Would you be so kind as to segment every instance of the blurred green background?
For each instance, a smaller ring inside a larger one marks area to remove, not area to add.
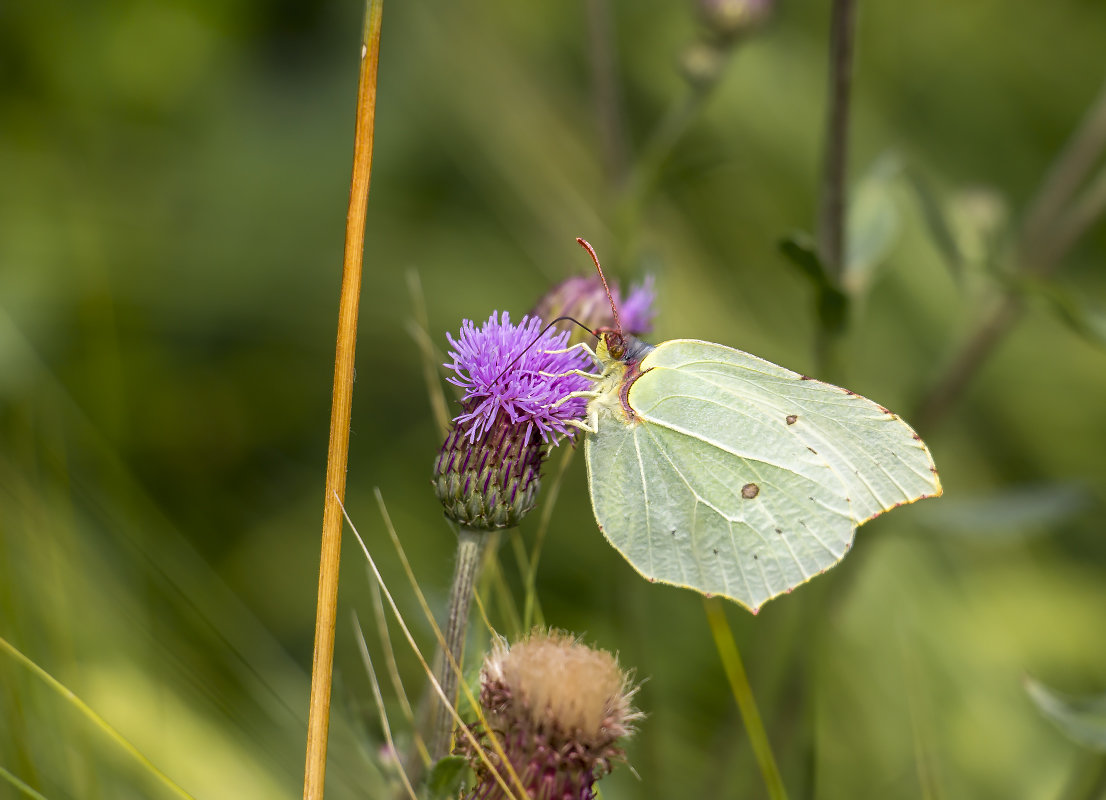
[[[1074,791],[1098,763],[1041,717],[1021,687],[1026,674],[1072,694],[1106,689],[1106,350],[1102,347],[1106,230],[1093,224],[1046,281],[1016,281],[1023,217],[1050,165],[1101,88],[1106,5],[1078,0],[861,3],[849,173],[869,201],[856,229],[875,244],[833,375],[818,371],[813,287],[777,250],[783,235],[814,227],[823,135],[829,3],[785,3],[724,62],[718,84],[628,215],[619,179],[688,89],[680,64],[704,34],[692,2],[463,3],[448,0],[385,5],[347,506],[425,648],[431,641],[382,524],[372,489],[379,487],[422,587],[441,610],[455,544],[428,481],[440,441],[412,326],[423,301],[432,341],[498,308],[521,316],[554,281],[591,268],[573,237],[588,237],[619,281],[657,275],[657,341],[678,336],[719,341],[845,384],[916,421],[940,468],[946,495],[866,525],[844,564],[754,616],[727,609],[792,797],[1056,797]],[[0,634],[70,688],[196,798],[274,798],[300,795],[333,353],[362,12],[359,4],[192,0],[116,0],[90,5],[46,0],[0,5]],[[537,578],[545,619],[615,652],[645,680],[637,700],[647,715],[622,767],[602,783],[603,797],[764,797],[763,787],[696,594],[643,583],[595,530],[579,456],[565,475]],[[8,655],[0,654],[0,765],[50,798],[169,797],[146,771]],[[356,609],[378,654],[365,560],[350,536],[344,546],[328,796],[383,798],[380,730],[349,614]],[[916,408],[1008,286],[1021,292],[1024,313],[944,412],[917,421]],[[944,217],[962,258],[952,268],[926,217]],[[423,686],[416,660],[400,646],[399,666],[414,696]],[[521,585],[510,547],[501,556],[508,585]],[[516,534],[531,544],[537,519]],[[407,730],[389,693],[395,727]]]

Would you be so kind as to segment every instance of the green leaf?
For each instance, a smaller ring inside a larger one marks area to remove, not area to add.
[[[1040,712],[1057,726],[1068,738],[1081,745],[1099,752],[1106,752],[1106,694],[1078,696],[1065,696],[1027,676],[1024,680],[1025,690]]]
[[[816,289],[816,306],[821,328],[828,332],[838,334],[844,331],[848,320],[849,306],[849,296],[833,283],[823,265],[810,236],[803,232],[793,232],[779,242],[780,251],[800,272],[811,280]]]
[[[781,240],[778,245],[781,252],[792,264],[798,268],[799,272],[809,278],[816,286],[821,287],[828,285],[828,275],[822,263],[812,238],[804,232],[798,231],[788,235]]]
[[[879,267],[884,264],[899,235],[901,224],[898,202],[895,192],[902,170],[900,159],[893,154],[885,154],[878,159],[853,189],[847,215],[843,281],[844,287],[852,294],[862,294],[871,284]]]
[[[428,797],[432,800],[437,800],[441,798],[455,798],[458,794],[462,778],[468,765],[466,759],[461,756],[446,756],[435,763],[429,774],[427,781]]]

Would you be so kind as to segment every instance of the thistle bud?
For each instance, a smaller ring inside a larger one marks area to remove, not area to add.
[[[471,441],[465,429],[455,426],[448,435],[435,463],[435,493],[445,508],[447,516],[463,526],[487,530],[516,526],[535,505],[540,482],[540,469],[547,447],[533,431],[527,433],[502,416],[490,428]]]
[[[435,462],[434,487],[448,517],[467,527],[486,530],[515,526],[534,507],[540,483],[541,464],[550,447],[573,435],[572,420],[584,418],[586,401],[571,394],[591,387],[588,379],[571,371],[591,367],[588,357],[578,350],[562,352],[568,343],[568,332],[544,331],[539,317],[524,317],[520,325],[513,325],[505,311],[501,318],[494,313],[479,330],[469,319],[464,321],[459,339],[449,336],[451,361],[445,365],[456,373],[447,380],[463,389],[462,413],[457,416]]]
[[[547,322],[562,316],[570,316],[593,330],[600,327],[613,328],[614,320],[610,303],[600,279],[596,275],[588,276],[573,276],[555,285],[540,298],[531,313]],[[617,285],[611,285],[612,299],[618,309],[624,332],[637,336],[648,332],[652,329],[654,291],[652,277],[648,276],[643,283],[633,286],[624,301]],[[581,341],[584,335],[578,328],[570,331],[571,341]]]
[[[481,674],[480,702],[487,718],[487,728],[476,726],[477,739],[494,767],[512,789],[518,789],[489,740],[493,734],[498,740],[529,798],[564,800],[590,800],[595,797],[594,786],[624,754],[618,743],[632,732],[633,723],[641,716],[630,704],[636,689],[610,653],[588,647],[565,633],[535,631],[526,639],[510,647],[500,640],[485,660]],[[498,800],[506,796],[491,771],[466,739],[458,747],[469,758],[478,780],[468,797],[472,800]]]

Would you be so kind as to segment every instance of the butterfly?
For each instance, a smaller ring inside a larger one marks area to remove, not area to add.
[[[576,423],[585,433],[585,454],[592,507],[601,533],[644,578],[729,598],[756,613],[766,600],[784,594],[838,563],[849,551],[858,526],[891,509],[943,493],[934,461],[924,442],[906,422],[884,407],[849,390],[810,378],[722,344],[680,338],[652,346],[622,332],[612,299],[615,328],[598,330],[596,349],[586,348],[599,366],[592,390],[576,393],[589,399],[585,419]],[[602,277],[597,256],[587,241],[577,239],[591,254]]]

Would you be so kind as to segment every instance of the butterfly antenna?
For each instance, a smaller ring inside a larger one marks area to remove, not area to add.
[[[494,386],[525,353],[538,342],[549,329],[559,322],[564,321],[569,321],[574,323],[593,336],[597,336],[598,334],[579,321],[572,317],[568,316],[561,316],[548,323],[534,338],[531,342],[510,361],[490,385]]]
[[[609,300],[616,328],[620,336],[623,334],[622,328],[618,314],[616,305],[602,270],[596,253],[593,247],[583,238],[577,237],[576,241],[590,253]]]

